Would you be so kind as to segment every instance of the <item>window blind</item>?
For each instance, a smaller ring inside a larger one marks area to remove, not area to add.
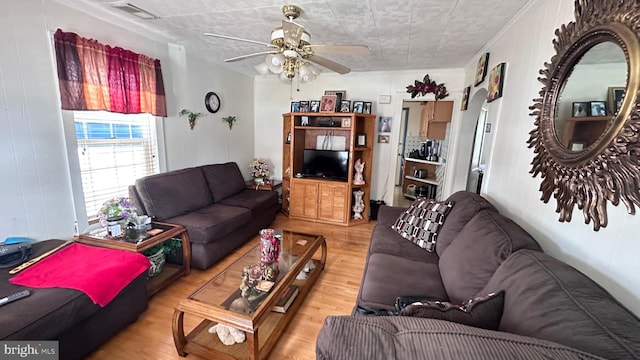
[[[97,213],[104,202],[114,197],[128,197],[128,186],[134,184],[136,179],[145,176],[159,172],[157,141],[154,116],[147,114],[124,114],[99,111],[74,111],[74,118],[81,178],[88,220],[95,219]]]

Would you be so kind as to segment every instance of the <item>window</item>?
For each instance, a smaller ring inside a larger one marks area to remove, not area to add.
[[[78,149],[79,166],[85,205],[88,219],[94,219],[99,209],[106,200],[116,196],[128,197],[128,186],[134,184],[136,179],[141,177],[159,172],[158,150],[156,138],[155,117],[148,114],[124,114],[96,111],[74,111],[73,115]]]

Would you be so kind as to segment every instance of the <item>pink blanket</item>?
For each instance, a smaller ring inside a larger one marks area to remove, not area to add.
[[[75,289],[84,292],[95,303],[104,308],[115,296],[139,275],[147,270],[150,266],[148,259],[142,254],[96,247],[75,243],[60,250],[28,268],[12,278],[8,280],[14,284],[36,288],[58,287]]]

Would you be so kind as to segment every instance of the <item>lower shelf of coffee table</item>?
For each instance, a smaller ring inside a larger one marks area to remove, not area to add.
[[[307,278],[303,280],[294,280],[293,285],[299,286],[299,293],[288,309],[286,313],[271,312],[258,328],[258,337],[260,353],[260,359],[264,359],[275,344],[287,325],[293,317],[306,298],[312,286],[323,271],[323,266],[320,261],[314,259],[315,268],[307,274]],[[185,346],[186,353],[193,353],[205,358],[226,359],[249,359],[249,354],[247,342],[239,343],[232,345],[225,345],[221,342],[216,334],[209,333],[208,329],[217,323],[214,321],[208,320],[204,320],[186,336],[187,342]]]

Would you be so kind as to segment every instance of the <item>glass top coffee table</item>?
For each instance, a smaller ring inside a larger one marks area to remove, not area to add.
[[[302,233],[282,229],[281,252],[281,269],[275,282],[271,288],[248,305],[237,309],[238,301],[243,302],[240,289],[243,268],[260,263],[260,245],[258,244],[224,270],[177,304],[173,316],[173,336],[177,351],[182,357],[192,352],[204,358],[225,359],[264,359],[272,348],[320,275],[324,268],[327,254],[326,242],[322,235]],[[224,345],[215,333],[209,333],[208,329],[217,323],[225,324],[246,332],[246,342],[231,345]],[[298,294],[284,313],[272,311],[273,307],[293,284],[298,287]],[[183,320],[186,313],[204,319],[185,337]],[[296,279],[299,273],[304,270],[310,260],[315,267],[306,273],[306,279]]]

